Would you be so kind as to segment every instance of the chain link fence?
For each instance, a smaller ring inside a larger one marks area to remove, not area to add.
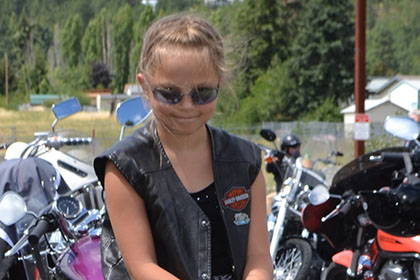
[[[354,157],[353,125],[347,126],[343,123],[323,122],[264,122],[257,125],[243,126],[221,127],[232,133],[236,134],[251,141],[263,144],[269,147],[273,147],[271,143],[266,142],[258,133],[263,128],[269,128],[276,132],[277,136],[276,144],[278,148],[282,137],[290,133],[294,134],[301,138],[302,144],[301,151],[302,155],[308,154],[311,159],[324,158],[332,151],[341,151],[345,156],[337,160],[342,164],[349,161]],[[400,145],[402,142],[389,135],[384,131],[382,123],[370,123],[370,139],[365,142],[365,148],[366,152],[382,148],[382,147]],[[30,142],[34,139],[32,134],[28,132],[28,128],[16,126],[0,126],[0,144],[16,141]],[[94,127],[85,132],[84,136],[91,136],[93,130],[96,131],[95,139],[97,144],[94,153],[98,154],[118,140],[118,133],[113,133],[116,137],[110,137],[106,135],[107,127]],[[50,127],[30,127],[34,131],[49,131]],[[0,161],[4,155],[4,151],[0,150]],[[126,135],[130,133],[130,131],[126,131]]]

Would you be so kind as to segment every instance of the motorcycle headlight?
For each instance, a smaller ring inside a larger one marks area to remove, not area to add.
[[[0,221],[7,226],[14,224],[18,221],[22,219],[26,213],[26,204],[22,197],[18,194],[12,191],[6,191],[0,198]]]

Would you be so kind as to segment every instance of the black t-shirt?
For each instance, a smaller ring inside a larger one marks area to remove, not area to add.
[[[214,182],[207,187],[199,192],[191,193],[192,197],[210,220],[211,230],[211,249],[212,271],[213,276],[232,274],[232,265],[229,242],[226,230],[219,207]]]

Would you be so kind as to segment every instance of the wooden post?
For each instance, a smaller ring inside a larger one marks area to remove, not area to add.
[[[6,52],[5,57],[5,89],[6,101],[6,105],[8,105],[8,96],[9,98],[8,93],[8,57]]]
[[[356,15],[355,38],[355,64],[354,75],[355,105],[356,107],[355,114],[361,113],[365,112],[364,104],[365,100],[365,37],[366,15],[366,0],[356,0]],[[365,151],[364,141],[360,140],[355,140],[354,151],[355,157],[362,155]]]

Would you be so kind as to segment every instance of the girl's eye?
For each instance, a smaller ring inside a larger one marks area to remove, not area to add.
[[[175,93],[180,92],[176,89],[171,87],[164,87],[165,90],[170,93]]]

